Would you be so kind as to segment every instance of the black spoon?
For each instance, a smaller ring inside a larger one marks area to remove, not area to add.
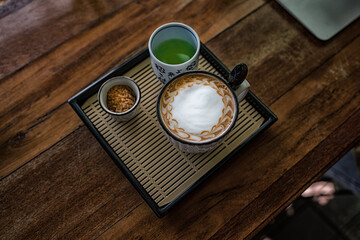
[[[229,79],[228,79],[230,87],[235,90],[241,85],[246,78],[246,77],[248,73],[248,68],[246,64],[244,63],[239,63],[233,68],[229,75]]]

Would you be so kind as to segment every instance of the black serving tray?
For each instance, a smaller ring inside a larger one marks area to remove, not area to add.
[[[129,60],[113,70],[101,77],[70,99],[68,101],[71,106],[96,138],[115,163],[122,171],[127,178],[152,209],[158,217],[162,217],[177,203],[185,196],[203,182],[215,171],[228,160],[237,152],[248,144],[253,139],[274,123],[277,119],[274,113],[272,113],[250,90],[245,99],[257,112],[263,119],[261,126],[238,145],[231,152],[226,154],[220,161],[215,164],[199,178],[180,193],[176,197],[166,204],[162,205],[149,194],[149,190],[145,188],[141,182],[141,178],[137,176],[126,163],[127,160],[123,161],[119,155],[114,149],[105,136],[99,129],[92,119],[87,115],[82,107],[85,102],[91,97],[94,97],[103,82],[113,77],[123,75],[141,63],[149,57],[149,50],[146,48]],[[204,44],[201,44],[200,54],[223,78],[227,79],[230,71]],[[98,123],[103,120],[100,119],[96,121]],[[161,159],[156,160],[161,162]]]

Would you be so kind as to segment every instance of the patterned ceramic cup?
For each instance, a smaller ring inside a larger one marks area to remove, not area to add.
[[[148,43],[148,47],[150,54],[151,64],[154,72],[157,77],[163,84],[167,82],[177,75],[191,70],[196,70],[198,66],[199,55],[200,51],[200,41],[198,36],[196,32],[190,27],[184,24],[180,23],[173,22],[161,26],[154,31],[151,36]],[[190,44],[195,50],[195,52],[192,57],[188,60],[182,63],[178,64],[169,64],[159,60],[154,54],[156,48],[163,42],[171,39],[175,39],[182,40]]]
[[[245,79],[247,68],[246,73],[242,72],[237,78],[232,78],[230,73],[230,81],[227,81],[220,77],[210,72],[197,70],[184,73],[177,76],[165,84],[158,96],[156,108],[158,121],[165,134],[170,141],[174,145],[183,152],[198,153],[204,152],[213,149],[224,140],[235,124],[239,110],[238,103],[245,97],[249,90],[250,85]],[[237,69],[244,70],[243,65]]]

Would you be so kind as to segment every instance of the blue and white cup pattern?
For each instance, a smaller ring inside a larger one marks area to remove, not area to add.
[[[148,46],[150,54],[150,57],[152,68],[159,81],[164,84],[169,81],[176,76],[182,73],[193,70],[197,70],[198,66],[199,57],[200,51],[200,41],[198,36],[196,32],[190,27],[182,23],[178,23],[174,22],[163,25],[156,29],[152,34],[149,40]],[[185,62],[180,64],[169,64],[162,62],[155,57],[153,50],[162,42],[172,38],[181,39],[186,41],[192,45],[196,49],[195,53],[192,58]]]

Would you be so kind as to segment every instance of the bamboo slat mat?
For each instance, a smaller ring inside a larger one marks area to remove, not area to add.
[[[139,114],[133,119],[127,122],[123,123],[116,122],[105,113],[100,106],[97,99],[97,94],[92,95],[82,106],[82,109],[100,133],[151,197],[157,203],[159,207],[166,205],[172,201],[203,176],[218,163],[234,150],[263,124],[264,118],[244,99],[239,106],[239,114],[236,124],[224,142],[214,150],[200,154],[191,154],[181,152],[171,144],[162,131],[157,121],[156,112],[156,101],[157,97],[162,85],[153,74],[149,58],[139,64],[124,75],[132,78],[139,86],[141,90],[141,101]],[[209,71],[214,73],[220,75],[206,59],[200,56],[199,65],[199,69]]]

